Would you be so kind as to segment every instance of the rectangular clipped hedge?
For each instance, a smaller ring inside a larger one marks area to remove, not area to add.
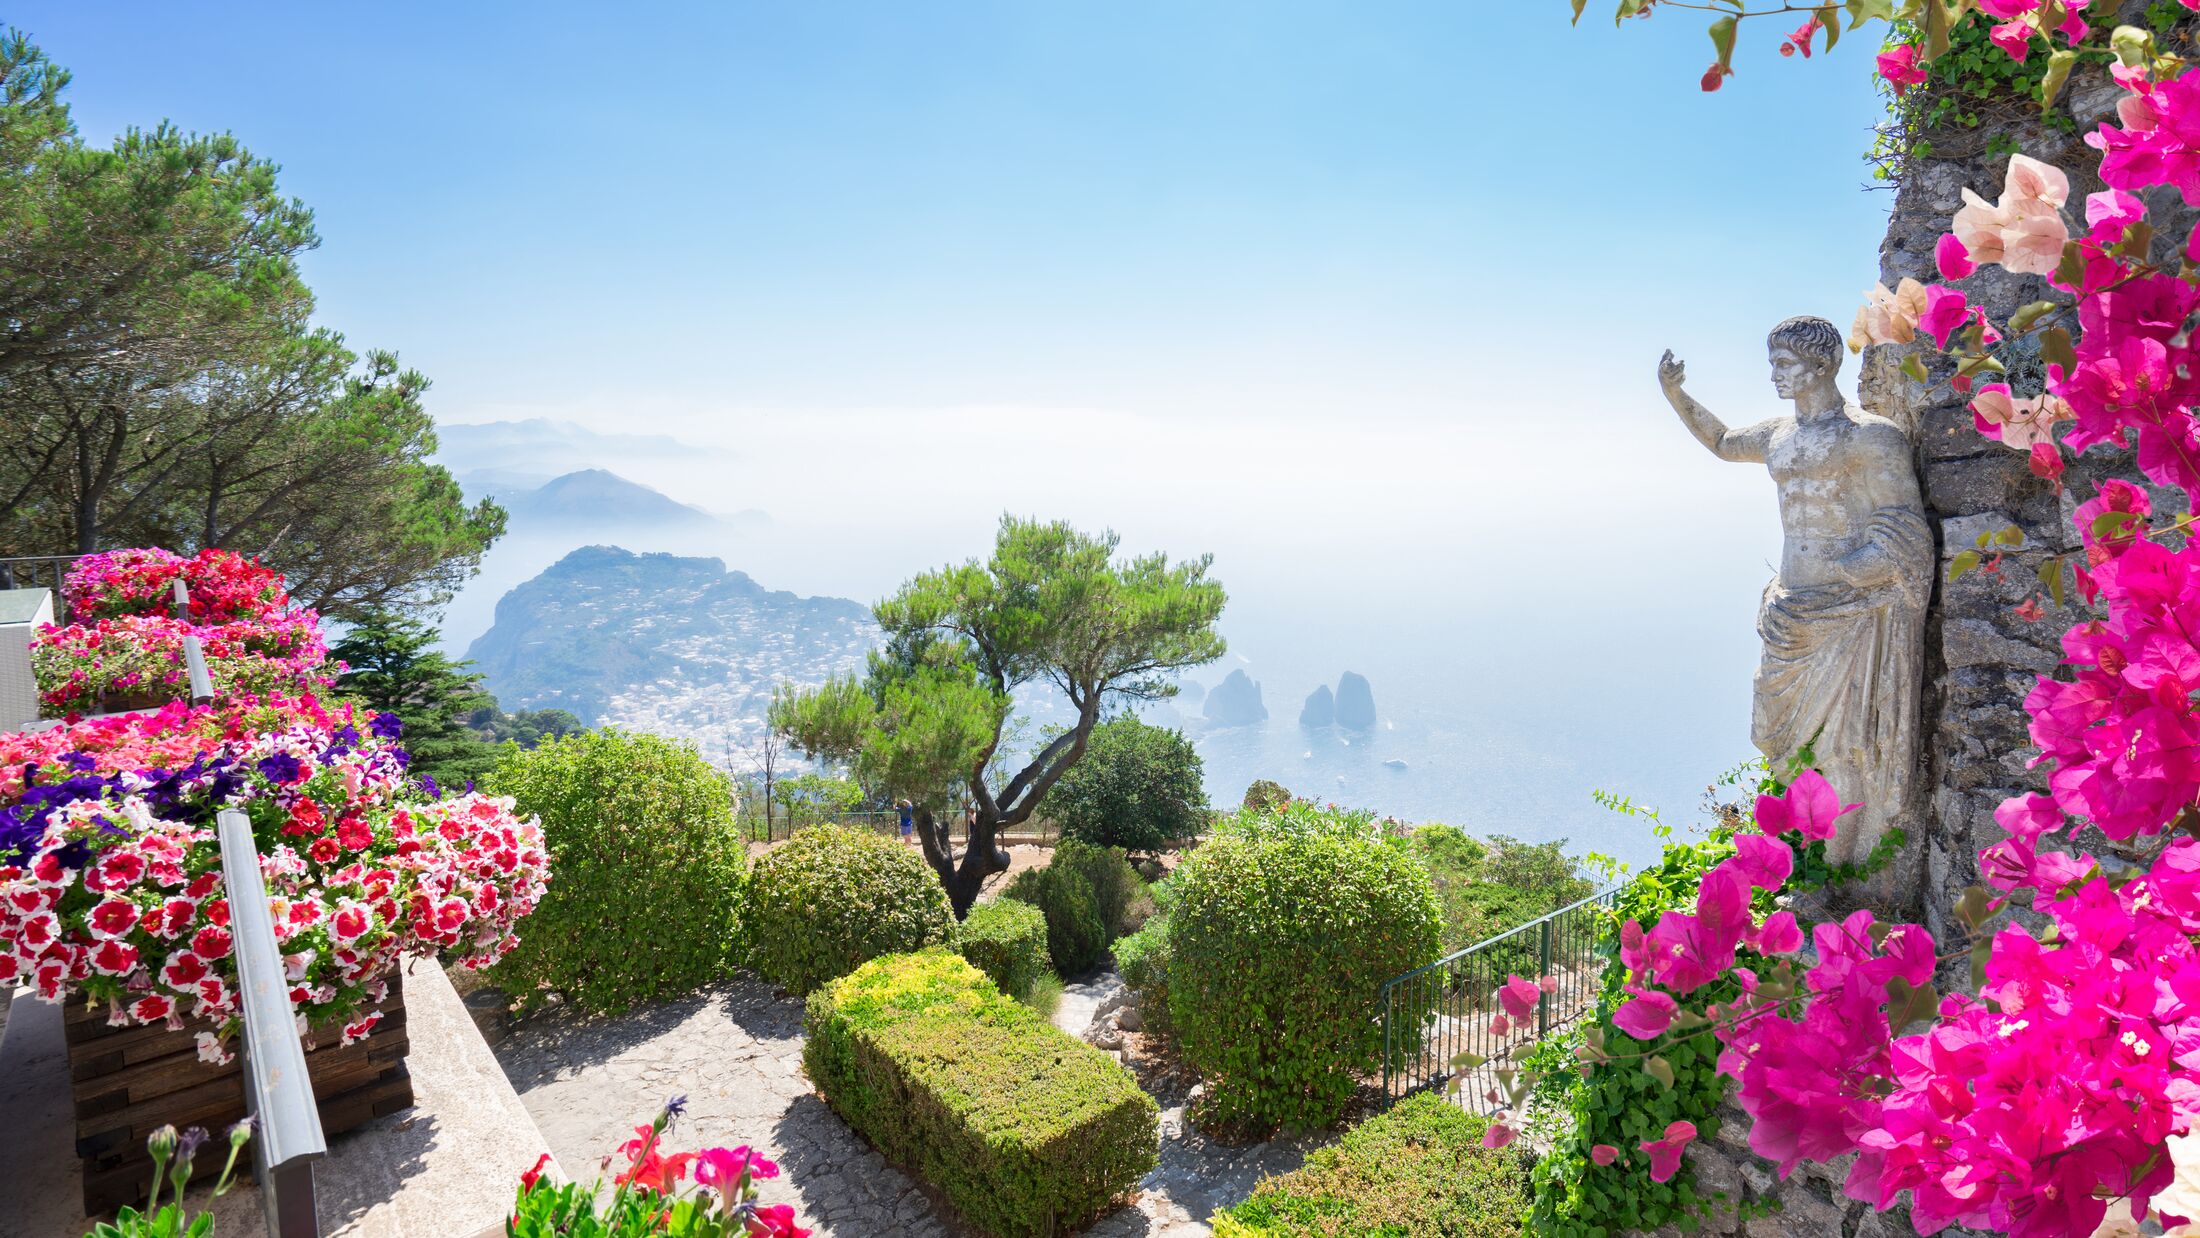
[[[1137,1184],[1158,1160],[1157,1108],[1128,1071],[1106,1054],[1060,1031],[1035,1012],[1003,995],[982,973],[956,954],[935,950],[876,959],[811,993],[806,1010],[805,1070],[833,1108],[890,1159],[913,1170],[945,1194],[971,1222],[1004,1238],[1055,1235],[1093,1218]]]

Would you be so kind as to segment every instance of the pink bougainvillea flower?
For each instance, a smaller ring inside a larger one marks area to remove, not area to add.
[[[1769,891],[1780,889],[1793,871],[1794,855],[1792,849],[1781,841],[1763,834],[1747,833],[1738,835],[1733,839],[1737,852],[1735,862],[1753,887]]]
[[[1962,241],[1952,233],[1942,235],[1936,245],[1935,255],[1937,271],[1944,280],[1955,280],[1967,277],[1975,272],[1976,267]]]
[[[1677,1002],[1670,996],[1657,990],[1631,989],[1632,997],[1618,1007],[1613,1016],[1614,1025],[1634,1039],[1644,1041],[1654,1040],[1669,1028],[1678,1010]]]
[[[1761,831],[1771,836],[1796,829],[1807,840],[1831,839],[1834,835],[1838,818],[1861,807],[1861,803],[1840,804],[1838,795],[1824,776],[1814,769],[1802,772],[1780,796],[1758,796],[1755,807],[1756,820]]]
[[[1967,322],[1970,307],[1963,291],[1936,284],[1927,288],[1927,309],[1917,320],[1916,329],[1930,337],[1942,348],[1948,347],[1949,337]]]
[[[1789,35],[1787,43],[1783,45],[1783,54],[1787,54],[1790,47],[1808,60],[1812,54],[1812,41],[1821,28],[1823,24],[1814,16]]]
[[[1513,973],[1498,991],[1498,997],[1506,1013],[1516,1020],[1528,1018],[1536,1010],[1542,991],[1536,982]]]
[[[1910,87],[1922,84],[1927,80],[1927,71],[1918,61],[1919,55],[1917,47],[1905,44],[1889,52],[1880,53],[1875,59],[1880,76],[1889,83],[1899,99]]]
[[[1609,1166],[1617,1160],[1620,1154],[1617,1147],[1607,1144],[1597,1144],[1590,1149],[1590,1158],[1597,1166]]]
[[[2010,21],[1990,27],[1989,39],[2017,62],[2024,63],[2029,53],[2033,27],[2025,21]]]
[[[1511,1144],[1517,1136],[1517,1131],[1512,1127],[1502,1122],[1492,1122],[1486,1129],[1481,1145],[1486,1149],[1495,1150],[1501,1149]]]
[[[795,1214],[792,1206],[787,1204],[775,1204],[757,1208],[749,1230],[753,1238],[808,1238],[812,1230],[794,1225]]]
[[[1725,77],[1731,75],[1732,71],[1730,67],[1714,62],[1701,78],[1699,87],[1705,92],[1716,92],[1722,85]]]
[[[2076,416],[2068,402],[2052,394],[2014,399],[2006,383],[1989,383],[1980,387],[1970,404],[1976,426],[1983,435],[2000,441],[2013,449],[2030,452],[2036,444],[2053,442],[2053,426]]]
[[[1797,920],[1792,912],[1783,910],[1774,913],[1768,917],[1757,933],[1756,949],[1767,955],[1791,953],[1802,948],[1803,938]]]
[[[1697,1135],[1697,1129],[1693,1123],[1682,1120],[1670,1123],[1660,1139],[1642,1142],[1640,1149],[1650,1157],[1650,1176],[1653,1182],[1663,1183],[1671,1179],[1678,1170],[1686,1147]]]

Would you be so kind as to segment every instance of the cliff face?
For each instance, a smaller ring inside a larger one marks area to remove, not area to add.
[[[1338,725],[1353,730],[1368,730],[1375,725],[1377,714],[1369,681],[1357,672],[1346,671],[1341,676],[1336,691],[1336,717]]]
[[[1303,705],[1298,724],[1303,727],[1318,728],[1334,725],[1337,714],[1335,697],[1328,685],[1320,685],[1310,694]]]
[[[817,683],[836,673],[858,670],[881,638],[866,607],[842,598],[807,598],[766,589],[716,559],[637,554],[613,546],[588,546],[573,552],[499,601],[494,625],[467,650],[506,709],[554,707],[568,709],[590,725],[613,724],[696,739],[709,757],[761,735],[772,688],[780,682]]]

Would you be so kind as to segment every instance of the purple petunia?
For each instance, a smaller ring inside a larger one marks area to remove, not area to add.
[[[389,712],[377,713],[369,724],[369,731],[379,738],[386,740],[394,740],[400,737],[403,725],[398,716]]]
[[[271,781],[281,785],[288,785],[299,780],[302,772],[302,764],[296,757],[283,753],[276,753],[257,761],[257,769]]]

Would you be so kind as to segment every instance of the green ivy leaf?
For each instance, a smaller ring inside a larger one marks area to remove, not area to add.
[[[1723,68],[1730,67],[1735,44],[1738,19],[1732,16],[1727,16],[1719,19],[1711,24],[1708,32],[1717,52],[1717,64]]]
[[[1846,0],[1846,7],[1850,15],[1850,29],[1876,18],[1892,23],[1896,16],[1892,0]]]
[[[1825,40],[1824,51],[1831,52],[1834,48],[1840,35],[1839,14],[1835,4],[1827,3],[1817,10],[1815,16],[1824,32]]]
[[[1899,369],[1904,375],[1919,383],[1923,383],[1929,381],[1929,376],[1921,356],[1915,353],[1911,353],[1903,359]]]
[[[2061,327],[2054,327],[2042,332],[2040,344],[2040,355],[2045,362],[2062,366],[2066,372],[2077,368],[2074,347],[2069,333]]]
[[[1675,1076],[1673,1068],[1664,1056],[1652,1056],[1645,1062],[1644,1071],[1660,1083],[1663,1089],[1669,1091],[1675,1086]]]
[[[2077,55],[2073,49],[2057,49],[2048,56],[2047,67],[2041,83],[2041,100],[2043,113],[2052,108],[2076,64]]]
[[[1956,554],[1951,561],[1947,574],[1947,580],[1952,583],[1976,567],[1981,562],[1981,555],[1976,551],[1967,549]]]

